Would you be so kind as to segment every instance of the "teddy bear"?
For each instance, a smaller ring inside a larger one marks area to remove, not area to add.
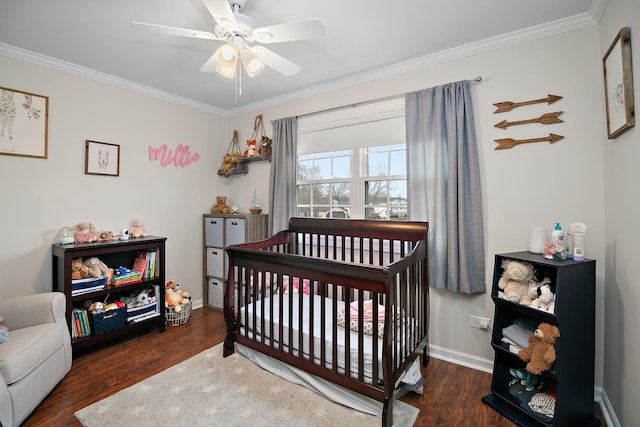
[[[92,223],[86,222],[81,222],[74,226],[74,244],[84,243],[88,243],[95,242],[100,240],[99,233],[95,229]]]
[[[543,280],[544,285],[540,286],[539,291],[540,295],[535,299],[534,299],[530,305],[530,307],[534,308],[551,313],[554,313],[555,309],[555,294],[551,290],[551,288],[549,284]]]
[[[540,323],[535,331],[533,336],[529,337],[529,346],[519,352],[519,356],[523,361],[528,362],[526,366],[526,370],[534,375],[538,375],[551,368],[556,358],[555,346],[556,339],[560,337],[559,329],[555,326],[547,323]]]
[[[132,225],[129,231],[129,236],[133,238],[135,238],[146,237],[147,235],[146,229],[145,229],[143,221],[139,219],[135,219],[133,220],[132,221]]]
[[[109,275],[109,269],[104,262],[102,262],[99,258],[95,257],[91,257],[83,262],[87,270],[87,275],[91,277],[97,278],[104,277]]]
[[[76,280],[85,278],[89,275],[87,266],[83,265],[83,260],[80,256],[79,258],[75,258],[71,260],[71,279]]]
[[[512,260],[503,260],[502,265],[503,273],[498,282],[498,287],[502,290],[498,292],[498,297],[523,305],[530,305],[533,300],[538,297],[537,293],[538,285],[534,279],[534,267],[530,264]]]
[[[172,281],[167,281],[165,285],[165,306],[168,308],[173,307],[176,312],[180,312],[182,308],[181,305],[189,300],[189,296],[187,292],[180,289],[180,285],[176,282]]]
[[[229,207],[226,202],[227,202],[227,197],[225,196],[216,196],[216,204],[212,205],[210,212],[213,214],[217,213],[221,213],[225,214],[229,212]]]

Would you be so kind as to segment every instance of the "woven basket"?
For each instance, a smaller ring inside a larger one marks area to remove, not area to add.
[[[174,307],[170,307],[166,308],[165,318],[168,325],[174,326],[178,326],[187,323],[189,319],[192,307],[192,303],[190,297],[187,302],[184,302],[180,305],[181,309],[179,312],[176,312]]]

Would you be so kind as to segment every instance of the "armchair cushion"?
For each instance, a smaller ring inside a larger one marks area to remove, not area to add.
[[[64,345],[60,336],[60,332],[55,323],[46,323],[40,325],[32,326],[20,329],[12,330],[10,340],[12,345],[0,345],[0,373],[6,384],[10,385],[26,376],[32,370],[49,357],[53,350]]]

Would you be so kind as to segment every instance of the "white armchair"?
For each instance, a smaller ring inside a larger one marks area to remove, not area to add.
[[[58,292],[50,292],[26,296],[0,300],[0,315],[4,317],[4,325],[9,328],[9,341],[0,344],[0,389],[0,425],[7,427],[19,426],[62,379],[71,368],[72,356],[70,337],[65,315],[66,303],[65,294]]]

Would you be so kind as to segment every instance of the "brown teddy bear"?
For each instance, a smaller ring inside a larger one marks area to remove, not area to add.
[[[519,352],[519,356],[523,361],[528,362],[526,366],[526,370],[534,375],[538,375],[551,368],[556,358],[555,345],[556,339],[560,337],[559,329],[555,326],[547,323],[540,323],[533,336],[529,337],[529,346]]]
[[[229,213],[229,207],[226,203],[227,201],[227,197],[225,196],[216,196],[216,204],[212,205],[211,210],[210,210],[212,214],[218,213],[222,213],[224,214]]]
[[[498,288],[503,291],[497,293],[500,298],[519,304],[529,306],[533,300],[538,297],[537,291],[538,285],[534,278],[534,269],[531,264],[507,259],[502,262],[503,273],[498,283]]]
[[[71,260],[71,279],[74,280],[86,278],[89,274],[88,273],[88,269],[83,263],[83,258],[76,258]]]

